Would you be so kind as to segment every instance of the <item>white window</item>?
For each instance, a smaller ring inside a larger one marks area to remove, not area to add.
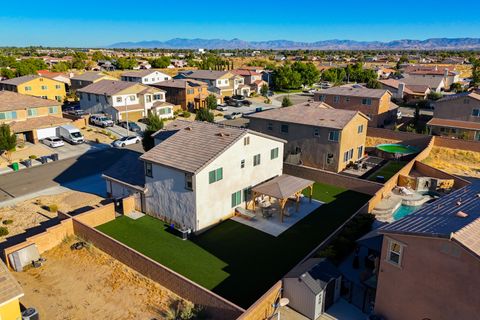
[[[359,146],[357,149],[357,158],[360,159],[363,157],[363,146]]]
[[[387,261],[394,265],[401,266],[402,257],[404,246],[400,243],[396,241],[392,240],[389,240],[387,255],[386,260],[387,258]]]
[[[353,148],[349,150],[344,153],[344,162],[347,162],[353,158],[353,152],[354,152]]]
[[[122,102],[122,97],[117,97],[116,100],[116,102]]]
[[[130,101],[135,101],[136,97],[135,95],[132,95],[128,98],[130,98]]]
[[[34,108],[31,108],[27,110],[27,113],[28,117],[33,117],[38,115],[38,110]]]

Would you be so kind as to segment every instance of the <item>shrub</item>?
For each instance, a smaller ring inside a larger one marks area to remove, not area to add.
[[[0,227],[0,236],[5,236],[9,234],[8,228],[4,227]]]
[[[9,219],[5,220],[2,222],[4,225],[8,225],[13,223],[13,220],[12,219]]]
[[[94,129],[88,128],[90,129],[87,129],[88,132],[90,132]]]
[[[184,112],[180,115],[185,118],[189,118],[191,115],[192,114],[188,111],[182,111]]]
[[[57,212],[58,210],[58,206],[55,204],[50,204],[48,207],[49,211],[53,213]]]
[[[29,158],[30,159],[32,160],[37,159],[37,156],[35,155],[30,155]]]
[[[100,141],[99,138],[95,138],[95,141],[97,144],[101,142]]]

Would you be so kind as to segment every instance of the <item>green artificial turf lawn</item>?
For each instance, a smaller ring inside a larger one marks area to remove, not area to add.
[[[387,162],[384,166],[380,168],[372,174],[371,173],[370,177],[367,179],[371,181],[376,181],[376,177],[379,176],[383,176],[385,180],[386,181],[387,181],[394,175],[403,168],[406,164],[406,162],[404,161],[390,160],[392,161]]]
[[[125,216],[96,228],[120,241],[231,301],[242,307],[247,308],[347,219],[369,199],[367,195],[323,184],[315,183],[314,188],[314,198],[326,203],[277,237],[265,233],[232,220],[228,220],[189,240],[184,241],[166,231],[166,226],[162,221],[146,216],[135,221]]]

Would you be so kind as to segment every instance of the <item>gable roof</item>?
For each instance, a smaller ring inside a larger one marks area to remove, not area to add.
[[[270,120],[307,125],[320,127],[324,127],[338,129],[343,129],[355,116],[359,115],[368,119],[364,114],[358,111],[350,110],[335,109],[323,102],[305,102],[288,107],[272,109],[256,113],[249,115],[249,118]]]
[[[444,97],[436,101],[435,103],[439,103],[440,102],[453,100],[462,98],[469,97],[476,100],[480,101],[480,93],[472,92],[461,92],[463,93],[459,93],[451,95],[444,96]]]
[[[444,127],[455,128],[471,130],[480,130],[480,122],[467,121],[438,118],[433,117],[429,122],[428,120],[427,125],[432,126]]]
[[[230,70],[231,73],[242,76],[260,76],[261,74],[255,71],[246,69],[237,69],[233,70]]]
[[[362,87],[331,87],[333,88],[323,89],[315,93],[316,94],[338,95],[341,96],[364,97],[379,99],[390,91],[383,89],[373,89]]]
[[[323,291],[326,287],[329,282],[333,279],[339,278],[341,274],[332,262],[325,258],[312,258],[307,260],[303,263],[293,268],[284,278],[296,278],[301,281],[316,295]]]
[[[96,94],[104,94],[108,96],[114,95],[118,93],[131,87],[138,86],[145,86],[135,82],[131,82],[114,80],[101,80],[91,84],[76,91],[81,92]]]
[[[166,74],[154,69],[145,69],[141,70],[135,70],[123,72],[121,75],[123,77],[136,77],[138,78],[148,76],[156,72],[166,75]]]
[[[208,85],[204,82],[191,79],[170,79],[172,80],[167,80],[159,82],[152,84],[152,86],[159,87],[179,88],[196,87],[202,86],[206,87]]]
[[[41,76],[37,75],[27,75],[19,77],[18,77],[2,81],[0,83],[5,84],[13,85],[17,86],[30,81],[38,78],[42,78]],[[47,79],[59,82],[56,80],[47,78]]]
[[[194,70],[184,76],[187,78],[198,79],[200,79],[215,80],[219,78],[223,77],[228,74],[232,74],[228,71],[224,71],[204,70]]]
[[[166,125],[164,129],[160,130],[153,135],[156,140],[162,140],[159,144],[141,156],[140,159],[170,167],[187,172],[196,173],[202,169],[226,150],[237,141],[249,133],[270,138],[284,143],[286,141],[245,129],[212,123],[196,121],[176,120]]]
[[[71,78],[71,79],[75,80],[90,81],[94,81],[107,76],[107,75],[97,71],[88,71],[78,75],[77,75]]]
[[[145,185],[145,180],[144,163],[139,158],[141,154],[131,151],[129,151],[124,155],[112,166],[107,169],[103,174],[104,177],[123,182],[132,186],[143,189]]]
[[[0,111],[4,111],[19,110],[25,109],[29,107],[42,107],[59,106],[63,103],[53,100],[50,100],[28,95],[26,95],[10,91],[0,91]]]
[[[476,250],[480,248],[480,242],[476,243],[480,234],[480,183],[474,183],[465,187],[455,191],[425,206],[401,219],[380,228],[379,232],[383,234],[393,234],[414,235],[439,238],[454,239],[468,247],[474,247]],[[469,241],[468,235],[475,231],[477,232],[473,242]],[[460,212],[465,213],[467,216],[461,216]],[[480,250],[474,253],[480,256]]]
[[[404,78],[400,79],[402,83],[403,82],[408,86],[418,86],[420,85],[427,86],[430,88],[436,89],[440,87],[444,82],[443,78],[439,78],[419,77],[413,77],[406,75]]]

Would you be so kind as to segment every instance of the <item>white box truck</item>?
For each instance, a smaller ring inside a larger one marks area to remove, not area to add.
[[[79,129],[72,125],[65,125],[58,127],[58,136],[68,142],[74,144],[80,144],[85,142],[84,138]]]

